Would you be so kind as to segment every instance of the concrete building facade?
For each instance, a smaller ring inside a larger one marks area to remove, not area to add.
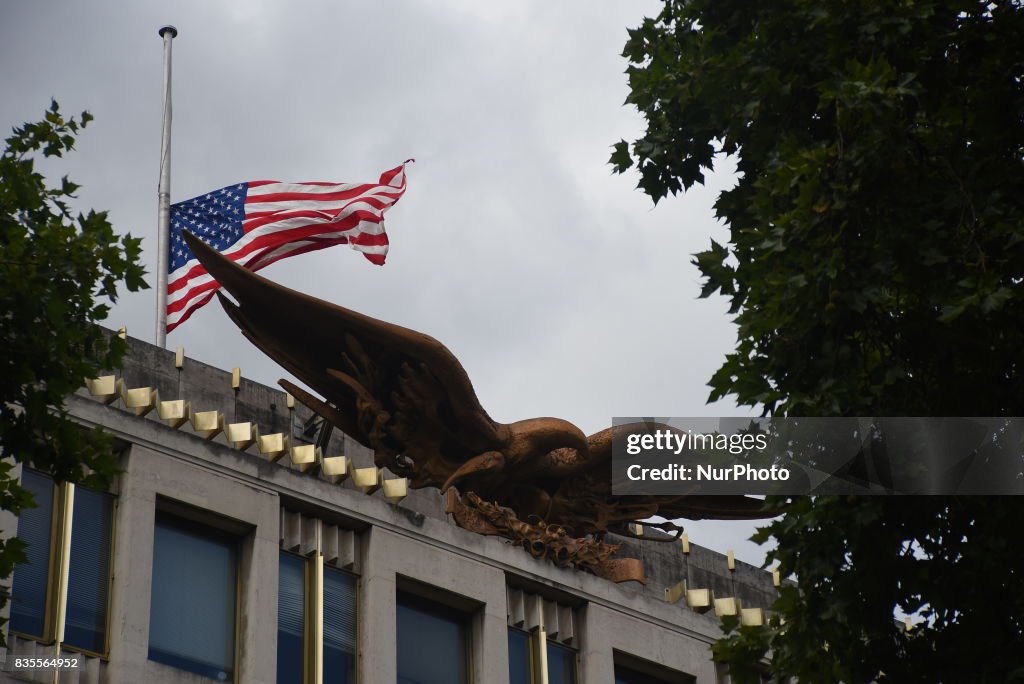
[[[711,660],[710,644],[720,636],[718,613],[738,612],[754,625],[775,597],[772,574],[700,547],[673,542],[621,539],[623,555],[644,559],[648,583],[613,583],[583,572],[561,569],[503,541],[459,529],[445,515],[441,494],[432,489],[407,492],[385,472],[372,481],[342,476],[373,465],[371,452],[335,431],[321,456],[348,456],[343,475],[311,467],[299,455],[312,453],[318,430],[314,415],[281,392],[133,339],[125,367],[67,400],[70,414],[85,427],[101,426],[115,437],[122,471],[105,497],[109,520],[93,542],[85,542],[77,519],[62,528],[60,501],[75,498],[77,515],[87,516],[86,500],[53,484],[53,516],[37,530],[4,513],[4,535],[44,534],[48,523],[51,554],[47,566],[15,570],[12,606],[30,615],[28,593],[38,592],[40,622],[19,615],[8,624],[8,661],[0,681],[55,681],[48,669],[9,671],[14,658],[76,657],[77,667],[59,672],[59,682],[90,684],[237,682],[248,684],[345,681],[373,684],[446,681],[485,684],[511,682],[593,684],[669,682],[715,684],[728,681]],[[66,636],[59,652],[53,624],[72,621],[71,612],[78,610],[80,585],[96,591],[95,607],[83,609],[93,623],[94,649],[74,645]],[[77,585],[76,549],[101,545],[109,561],[87,583]],[[297,666],[292,681],[281,675],[286,634],[293,635]],[[60,558],[70,548],[71,581],[66,596],[59,595]],[[213,580],[220,552],[233,573],[219,586]],[[444,639],[449,627],[461,645],[449,653]],[[328,604],[327,595],[351,597],[343,609]],[[293,568],[299,583],[286,586],[285,569]],[[189,604],[207,605],[209,613],[189,614]],[[259,428],[244,436],[234,424]],[[287,626],[286,612],[301,624]],[[224,664],[206,667],[223,654]],[[422,679],[408,669],[423,667]]]

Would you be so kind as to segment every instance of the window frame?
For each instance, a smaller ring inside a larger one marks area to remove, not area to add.
[[[229,540],[233,543],[234,561],[234,590],[232,674],[230,680],[233,684],[238,684],[239,670],[241,666],[241,628],[242,606],[244,598],[242,591],[242,564],[245,536],[252,531],[248,526],[219,516],[215,513],[193,507],[183,503],[158,497],[154,511],[153,524],[153,547],[150,554],[155,558],[156,548],[155,535],[157,523],[161,519],[172,521],[170,526],[186,532],[195,532],[196,528],[208,533],[210,537],[217,537],[221,540]],[[204,675],[160,661],[149,658],[148,652],[151,647],[151,633],[147,638],[147,662],[154,663],[198,676]],[[150,609],[148,632],[152,630],[153,615]],[[150,607],[152,604],[153,588],[151,583],[149,595]]]
[[[398,673],[399,649],[397,615],[399,605],[404,603],[414,609],[419,609],[425,612],[431,612],[444,618],[454,618],[462,630],[465,655],[464,664],[466,676],[466,684],[474,684],[474,650],[476,645],[474,635],[474,617],[477,610],[467,610],[467,606],[461,602],[457,604],[443,600],[447,593],[440,589],[432,591],[430,585],[406,578],[398,577],[395,595],[395,637],[396,673]]]
[[[24,472],[30,472],[49,481],[53,488],[53,496],[49,534],[49,558],[46,571],[46,598],[44,604],[44,623],[42,635],[33,635],[13,628],[8,617],[8,634],[27,641],[32,641],[49,646],[57,645],[58,612],[63,601],[65,628],[67,611],[67,587],[62,598],[60,588],[63,579],[58,577],[61,567],[62,557],[66,556],[70,573],[71,539],[73,535],[74,498],[77,488],[81,486],[72,482],[58,481],[45,472],[23,466],[18,476],[18,483],[22,484]],[[111,616],[113,603],[114,583],[114,566],[117,538],[117,514],[120,501],[118,496],[110,490],[84,488],[110,498],[110,542],[107,557],[106,599],[104,609],[103,640],[103,652],[98,652],[60,640],[60,649],[109,661]],[[13,574],[12,570],[12,593],[9,599],[13,599]]]
[[[359,649],[361,630],[362,591],[360,575],[348,569],[324,562],[322,552],[318,550],[310,554],[303,554],[281,547],[278,555],[286,555],[299,559],[303,562],[304,597],[303,652],[303,682],[316,682],[323,681],[324,658],[323,649],[324,595],[324,580],[327,570],[340,573],[353,580],[355,591],[355,601],[353,607],[355,615],[355,637],[353,653],[354,666],[353,683],[359,683],[361,674],[361,661]]]
[[[617,676],[615,672],[621,669],[648,679],[659,684],[697,684],[698,679],[696,675],[680,670],[662,664],[619,649],[613,649],[613,677]],[[718,672],[716,663],[716,678]]]
[[[355,666],[353,673],[354,680],[353,684],[357,684],[360,680],[361,659],[359,655],[359,645],[361,632],[360,619],[362,605],[361,576],[347,569],[324,563],[322,567],[324,571],[329,567],[332,571],[340,573],[352,578],[355,590],[355,599],[353,609],[355,613],[355,627],[353,657]],[[323,617],[324,594],[322,582],[319,591],[321,622]],[[323,662],[323,655],[321,649],[320,661],[322,674]],[[321,632],[320,644],[323,644],[323,636]]]
[[[285,555],[298,559],[302,562],[303,590],[303,608],[302,681],[309,682],[312,671],[312,661],[316,658],[313,652],[315,635],[314,631],[315,627],[313,623],[315,619],[314,606],[315,599],[312,595],[312,580],[311,576],[312,568],[309,557],[281,548],[279,552],[279,574],[280,572],[280,557]],[[278,599],[277,617],[278,625],[280,621],[280,595]],[[279,674],[275,671],[275,682]]]
[[[517,632],[527,636],[527,645],[529,684],[548,684],[550,680],[550,671],[548,653],[548,648],[552,646],[573,653],[574,675],[572,684],[580,684],[581,680],[580,673],[581,666],[579,648],[548,637],[545,629],[539,628],[528,630],[512,625],[507,625],[508,632]]]
[[[45,584],[45,597],[43,603],[43,627],[41,636],[13,629],[14,576],[20,564],[15,566],[11,576],[11,594],[8,605],[8,634],[47,645],[55,644],[53,607],[56,603],[57,582],[55,578],[57,565],[55,557],[59,550],[56,544],[63,533],[58,534],[57,521],[62,518],[61,511],[63,497],[59,484],[48,475],[33,469],[23,468],[18,478],[19,485],[23,486],[25,472],[30,472],[48,480],[53,488],[48,541],[48,553]],[[19,539],[17,529],[15,537]],[[18,526],[20,528],[20,515]]]
[[[537,648],[535,644],[535,631],[526,630],[516,626],[508,625],[506,630],[510,633],[515,632],[526,636],[527,642],[527,646],[526,650],[528,663],[527,664],[528,684],[537,684],[536,681],[539,670],[539,665],[537,662]],[[509,666],[511,669],[511,653],[509,653]]]
[[[557,640],[553,640],[547,637],[546,632],[544,632],[543,639],[543,647],[545,651],[544,658],[544,664],[547,669],[544,674],[544,684],[548,684],[550,680],[550,669],[547,649],[552,645],[556,648],[560,648],[573,654],[573,681],[569,684],[580,684],[580,656],[578,648],[566,644]],[[538,637],[537,642],[541,641]],[[538,642],[538,651],[540,646]],[[543,633],[543,630],[538,631]]]

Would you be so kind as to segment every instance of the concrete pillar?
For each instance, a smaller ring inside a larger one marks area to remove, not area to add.
[[[695,677],[697,684],[715,684],[714,666],[710,659],[710,643],[701,641],[668,627],[641,621],[604,606],[589,604],[581,612],[581,646],[580,650],[581,684],[614,684],[615,651],[678,673],[684,673]]]
[[[218,527],[218,519],[239,537],[239,625],[235,640],[239,655],[236,681],[257,684],[273,684],[276,680],[276,626],[279,524],[278,495],[134,444],[121,464],[125,468],[115,519],[114,581],[111,608],[110,663],[107,680],[110,684],[158,684],[189,681],[195,676],[148,660],[155,510],[161,505],[188,505],[210,518],[203,523]]]
[[[384,537],[387,533],[379,529],[372,528],[362,535],[363,557],[363,571],[360,590],[358,619],[360,623],[358,665],[359,673],[358,680],[360,684],[373,684],[377,682],[392,684],[397,681],[396,622],[396,595],[395,574],[388,562],[388,551]]]

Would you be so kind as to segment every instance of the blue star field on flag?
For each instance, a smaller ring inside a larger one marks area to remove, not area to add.
[[[172,205],[170,213],[170,239],[171,243],[169,269],[172,273],[193,258],[182,237],[182,230],[187,230],[221,252],[239,240],[244,233],[242,221],[245,215],[244,207],[248,183],[242,183],[222,188],[194,198]]]

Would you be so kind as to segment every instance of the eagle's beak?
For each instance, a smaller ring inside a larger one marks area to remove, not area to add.
[[[470,476],[486,473],[497,472],[505,467],[505,459],[502,453],[495,451],[490,451],[475,457],[462,464],[447,480],[441,489],[442,494],[458,482],[463,480]]]

